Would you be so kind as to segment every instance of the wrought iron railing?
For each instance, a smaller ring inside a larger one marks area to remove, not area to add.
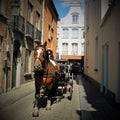
[[[41,42],[41,31],[39,31],[36,27],[35,32],[35,41],[37,41]]]
[[[26,25],[26,37],[30,37],[30,38],[34,39],[34,27],[31,23],[27,22]]]
[[[25,32],[25,21],[24,17],[23,17],[19,15],[20,16],[14,16],[14,29],[18,30],[23,33]]]

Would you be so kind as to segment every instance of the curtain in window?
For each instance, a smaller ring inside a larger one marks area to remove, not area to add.
[[[63,38],[68,38],[69,34],[69,30],[66,28],[64,28],[63,31]]]
[[[78,36],[78,30],[79,29],[75,28],[73,29],[72,30],[72,38],[77,38]]]
[[[73,15],[72,18],[72,22],[74,23],[78,23],[78,15]]]
[[[72,43],[72,55],[77,55],[78,53],[78,44],[76,43]]]
[[[68,53],[68,43],[63,43],[62,46],[62,53],[63,55],[67,55]]]

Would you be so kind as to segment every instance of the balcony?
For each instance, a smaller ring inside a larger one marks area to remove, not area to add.
[[[36,27],[35,32],[35,40],[33,41],[39,41],[41,44],[41,33]]]
[[[26,25],[26,37],[31,38],[29,39],[34,39],[34,27],[31,23],[27,22]]]
[[[19,15],[20,16],[14,16],[14,30],[16,30],[22,33],[23,35],[25,31],[25,21],[23,17]]]

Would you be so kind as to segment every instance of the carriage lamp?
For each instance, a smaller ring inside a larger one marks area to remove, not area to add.
[[[20,11],[19,7],[20,9],[20,0],[12,0],[12,5],[11,3],[12,11],[12,15],[15,16],[19,15]]]

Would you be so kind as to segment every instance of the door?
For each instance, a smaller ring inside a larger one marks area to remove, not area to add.
[[[13,62],[12,75],[12,89],[14,87],[18,87],[20,84],[20,79],[21,69],[20,56],[21,56],[20,53],[20,42],[16,40],[14,42],[13,58]]]
[[[107,94],[108,86],[108,71],[109,73],[108,68],[108,61],[109,63],[108,58],[109,57],[108,54],[109,56],[108,45],[105,45],[103,48],[102,61],[102,74],[101,87],[101,92],[105,92],[103,93]]]

